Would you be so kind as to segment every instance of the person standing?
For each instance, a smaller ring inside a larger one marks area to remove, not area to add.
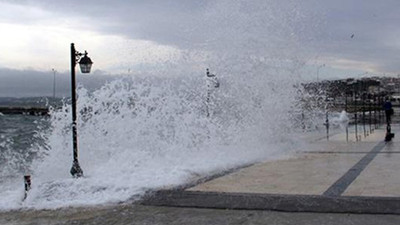
[[[394,139],[394,133],[391,132],[391,117],[394,113],[393,106],[392,108],[392,103],[391,103],[389,98],[387,98],[383,106],[383,108],[385,111],[387,126],[386,131],[385,141],[387,142],[392,140],[393,137]]]
[[[391,122],[391,117],[394,113],[392,105],[392,103],[391,103],[389,98],[387,98],[383,106],[384,111],[385,109],[386,121],[389,126]]]

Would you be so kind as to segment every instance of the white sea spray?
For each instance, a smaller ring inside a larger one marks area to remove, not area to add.
[[[182,184],[194,179],[231,168],[263,160],[269,160],[287,153],[294,148],[292,111],[297,93],[294,85],[301,81],[298,72],[306,59],[304,52],[305,35],[308,31],[304,24],[308,19],[292,0],[290,9],[280,7],[276,1],[218,1],[209,5],[202,17],[189,21],[193,29],[184,31],[195,43],[188,42],[170,61],[158,62],[161,68],[151,68],[151,72],[117,79],[92,92],[79,85],[78,92],[78,127],[79,161],[84,173],[84,178],[74,179],[69,173],[72,163],[71,107],[67,100],[61,109],[52,109],[50,116],[51,129],[43,135],[47,145],[38,150],[37,160],[30,166],[33,185],[26,201],[21,201],[21,188],[0,193],[9,196],[0,205],[0,209],[25,207],[46,208],[113,203],[127,200],[134,196],[138,198],[147,191]],[[206,67],[218,76],[220,87],[212,90],[208,102],[205,78]],[[210,113],[207,118],[207,107]]]

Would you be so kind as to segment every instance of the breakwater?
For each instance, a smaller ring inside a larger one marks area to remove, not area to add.
[[[35,115],[48,115],[49,111],[50,110],[46,107],[14,107],[0,106],[0,113],[5,114],[16,114]]]

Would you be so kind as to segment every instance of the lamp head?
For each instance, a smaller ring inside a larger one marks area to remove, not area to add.
[[[84,55],[85,56],[80,59],[79,63],[81,70],[82,73],[90,73],[91,67],[93,63],[89,57],[86,55],[89,54],[85,51]]]

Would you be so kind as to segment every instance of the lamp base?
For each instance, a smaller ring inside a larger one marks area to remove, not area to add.
[[[72,167],[70,171],[71,175],[75,178],[78,178],[83,176],[83,172],[80,166],[78,161],[74,161]]]

